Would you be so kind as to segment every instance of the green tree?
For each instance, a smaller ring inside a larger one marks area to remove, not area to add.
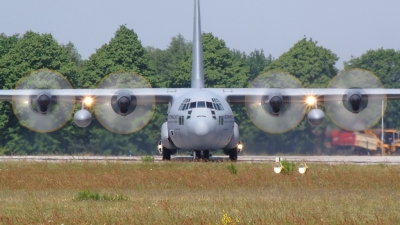
[[[16,35],[12,36],[12,45],[7,52],[0,60],[0,85],[5,89],[13,89],[19,80],[26,74],[35,70],[46,68],[60,72],[69,80],[76,85],[78,75],[76,67],[71,61],[67,51],[56,42],[51,34],[40,34],[28,31],[19,39],[15,42]],[[2,136],[1,144],[6,150],[2,153],[9,154],[13,153],[18,154],[37,154],[38,152],[45,153],[53,153],[60,150],[64,147],[63,137],[69,135],[65,131],[61,130],[50,134],[42,134],[31,131],[19,124],[18,120],[14,114],[10,102],[0,102],[0,108],[2,113],[0,117],[0,133]],[[38,150],[40,144],[40,150]]]
[[[246,56],[245,60],[247,65],[248,65],[250,70],[249,75],[249,82],[253,81],[265,68],[273,62],[273,58],[270,54],[267,58],[265,55],[263,51],[264,50],[258,50],[256,49],[247,56]]]
[[[191,49],[191,44],[186,40],[184,38],[180,33],[176,37],[172,37],[171,41],[169,45],[166,50],[162,50],[151,47],[146,48],[149,54],[149,58],[152,63],[155,67],[155,70],[158,77],[162,79],[159,80],[162,81],[159,85],[161,87],[167,87],[167,84],[169,84],[170,76],[174,70],[178,63],[180,63]]]
[[[269,66],[265,68],[264,72],[275,70],[279,70],[290,73],[300,80],[304,88],[325,88],[329,82],[338,72],[337,68],[334,66],[338,59],[337,55],[331,52],[330,50],[320,46],[317,46],[318,42],[304,38],[297,42],[289,51],[284,53],[276,60],[272,62]]]
[[[114,72],[121,71],[127,71],[136,73],[144,77],[152,83],[153,79],[155,79],[154,74],[154,69],[149,62],[149,58],[145,49],[141,44],[136,33],[130,29],[123,25],[116,31],[115,35],[108,44],[104,44],[101,48],[97,49],[96,53],[91,55],[84,65],[84,69],[80,84],[83,88],[96,87],[105,76]]]
[[[381,49],[375,50],[370,50],[363,54],[359,57],[354,57],[349,61],[344,63],[345,69],[349,69],[358,68],[367,70],[375,74],[381,81],[385,88],[400,88],[400,51],[392,49]],[[400,116],[398,112],[400,107],[400,101],[397,100],[395,101],[392,100],[388,102],[386,110],[384,117],[384,126],[387,128],[400,128]],[[380,127],[380,124],[375,125]]]
[[[8,36],[3,33],[1,33],[0,36],[0,58],[6,54],[9,50],[13,48],[16,43],[17,43],[19,39],[19,35],[17,34],[10,36]]]
[[[80,87],[85,88],[92,88],[96,87],[106,75],[120,71],[124,71],[136,73],[149,81],[152,85],[157,87],[159,79],[155,75],[155,69],[151,64],[146,50],[141,44],[136,33],[132,30],[123,25],[119,27],[114,36],[109,43],[105,44],[94,53],[84,64],[83,72],[80,81]],[[135,133],[127,135],[116,134],[109,131],[102,127],[95,118],[89,127],[83,130],[79,142],[87,148],[81,150],[97,154],[103,154],[120,155],[129,154],[130,150],[134,154],[148,154],[149,149],[156,149],[156,144],[159,138],[161,124],[153,121],[160,118],[153,118],[153,120],[143,129]]]
[[[248,68],[245,64],[244,60],[235,56],[226,46],[224,41],[217,38],[210,33],[205,33],[202,35],[203,53],[204,62],[205,84],[206,87],[245,87],[247,84]],[[189,51],[182,62],[178,64],[172,74],[171,79],[170,87],[178,87],[182,88],[186,87],[190,87],[191,77],[192,55],[191,51]]]
[[[78,51],[75,47],[73,43],[71,42],[69,42],[65,45],[61,45],[68,53],[70,57],[70,60],[75,63],[78,68],[84,67],[83,66],[84,61],[83,61],[81,56]]]

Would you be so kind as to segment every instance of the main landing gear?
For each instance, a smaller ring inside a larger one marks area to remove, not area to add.
[[[167,161],[171,160],[171,155],[176,153],[176,149],[169,149],[163,146],[161,142],[161,140],[158,145],[158,150],[162,156],[162,160],[169,160]]]
[[[209,150],[197,151],[199,150],[193,150],[192,155],[193,153],[193,159],[196,160],[203,159],[207,161],[209,160],[211,155]]]
[[[164,147],[162,153],[162,160],[171,160],[171,151],[172,153],[171,149],[168,149]]]
[[[229,160],[234,161],[236,161],[238,156],[238,150],[236,146],[235,148],[228,150],[227,154],[229,155]]]
[[[229,160],[234,161],[236,161],[238,157],[238,153],[240,153],[241,152],[243,148],[243,144],[240,142],[239,142],[236,147],[235,147],[231,149],[226,149],[225,148],[224,153],[229,156]]]

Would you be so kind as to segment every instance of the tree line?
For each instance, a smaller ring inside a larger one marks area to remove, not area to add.
[[[71,83],[74,88],[95,88],[104,77],[114,72],[125,71],[136,73],[148,80],[154,88],[168,87],[179,88],[190,87],[191,63],[191,43],[181,35],[173,36],[169,45],[165,50],[152,47],[144,47],[133,30],[121,25],[111,40],[99,48],[87,60],[83,60],[73,43],[63,44],[58,43],[51,34],[41,34],[29,31],[22,35],[10,35],[0,34],[0,84],[3,89],[13,89],[21,78],[31,71],[46,68],[62,73]],[[75,154],[112,155],[146,155],[157,154],[156,145],[160,137],[160,128],[165,119],[166,105],[157,105],[151,121],[140,131],[125,135],[112,133],[102,127],[95,117],[89,127],[83,129],[76,126],[71,118],[63,128],[50,133],[38,133],[30,130],[20,124],[14,114],[11,102],[0,102],[0,155]],[[228,48],[224,41],[210,33],[203,33],[205,87],[232,87],[237,88],[248,87],[258,75],[275,70],[287,72],[297,77],[305,88],[324,88],[339,71],[335,66],[338,56],[330,50],[318,45],[315,40],[304,38],[300,40],[291,48],[276,59],[257,49],[247,54],[238,50]],[[306,118],[295,128],[283,134],[268,134],[258,129],[248,118],[244,105],[232,105],[236,121],[240,127],[241,137],[247,154],[308,154],[323,153],[326,149],[324,143],[328,140],[327,129],[337,129],[329,119],[322,126],[313,127],[307,123]],[[399,88],[400,74],[400,51],[391,49],[367,50],[363,55],[344,63],[344,69],[359,68],[369,70],[379,77],[386,88]],[[400,128],[399,101],[389,101],[384,119],[385,127]]]

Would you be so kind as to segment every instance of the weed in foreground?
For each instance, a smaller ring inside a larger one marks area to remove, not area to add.
[[[287,161],[285,158],[281,163],[283,167],[282,173],[286,175],[294,174],[293,173],[294,171],[296,166],[295,163]]]
[[[231,162],[227,167],[227,168],[230,172],[231,173],[235,175],[237,174],[237,169],[235,165]]]
[[[223,211],[223,215],[221,220],[221,224],[224,225],[234,225],[240,222],[238,218],[233,219],[232,217],[228,215],[228,214],[224,209]]]
[[[121,194],[118,194],[115,196],[105,194],[101,196],[99,193],[92,192],[89,190],[83,190],[85,191],[80,191],[76,197],[72,199],[75,201],[93,200],[98,201],[124,201],[128,200],[128,197]]]
[[[150,156],[145,156],[141,157],[142,162],[154,162],[154,157]]]

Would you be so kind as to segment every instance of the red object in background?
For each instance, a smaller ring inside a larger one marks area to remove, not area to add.
[[[355,146],[356,139],[356,135],[354,132],[342,131],[335,130],[331,132],[332,138],[332,145],[345,146]]]

